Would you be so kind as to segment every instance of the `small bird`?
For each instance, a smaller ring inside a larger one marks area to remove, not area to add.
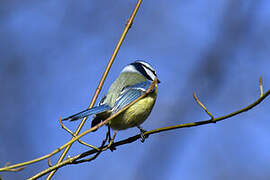
[[[119,111],[124,107],[132,102],[138,98],[147,91],[150,86],[154,80],[157,77],[156,72],[152,66],[148,63],[144,61],[138,60],[124,67],[117,79],[113,83],[110,87],[107,95],[102,98],[98,106],[88,109],[63,119],[73,121],[83,118],[87,116],[94,115],[91,125],[93,127],[113,114]],[[151,112],[156,100],[157,94],[157,83],[153,90],[146,96],[131,106],[109,121],[107,125],[111,128],[115,130],[122,130],[134,127],[138,127],[141,132],[141,136],[145,131],[140,126],[147,118]],[[160,82],[157,78],[157,82],[160,83]]]

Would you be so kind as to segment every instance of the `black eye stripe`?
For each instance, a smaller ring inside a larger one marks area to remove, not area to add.
[[[149,70],[156,76],[156,72],[152,69],[147,66],[146,66],[143,64],[141,65]]]
[[[149,67],[144,64],[139,62],[140,61],[137,61],[131,64],[135,64],[136,63],[148,69],[149,70],[156,76],[156,74],[155,70],[152,69],[154,68]],[[146,62],[145,61],[145,63],[146,63]]]
[[[148,79],[152,81],[154,80],[147,74],[147,73],[144,68],[145,67],[151,71],[153,72],[153,70],[152,70],[140,63],[136,62],[130,64],[133,65],[135,68],[137,70],[144,76]]]

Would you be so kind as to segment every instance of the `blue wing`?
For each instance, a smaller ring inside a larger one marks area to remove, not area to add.
[[[102,105],[101,105],[94,107],[90,109],[85,110],[73,115],[63,119],[63,121],[67,120],[74,121],[85,117],[88,116],[101,113],[112,109],[111,108],[109,105],[104,104]]]
[[[122,91],[121,93],[122,93],[126,90],[133,89],[139,89],[146,92],[148,88],[149,88],[152,83],[153,82],[148,81],[144,81],[144,82],[139,83],[129,86],[125,87]]]
[[[145,82],[138,83],[134,85],[128,86],[123,89],[120,94],[116,101],[115,106],[114,104],[113,110],[109,105],[105,104],[101,104],[103,103],[105,96],[101,101],[99,105],[90,109],[85,110],[73,115],[63,119],[63,121],[67,120],[74,121],[83,118],[87,116],[98,114],[106,111],[111,110],[115,113],[138,98],[144,93],[145,93],[152,83],[149,81],[143,81]]]
[[[144,93],[145,93],[151,84],[151,82],[149,81],[144,81],[144,82],[129,86],[128,86],[122,90],[122,91],[117,99],[115,104],[112,110],[113,113],[115,113],[122,109],[124,107],[132,102],[138,98]]]

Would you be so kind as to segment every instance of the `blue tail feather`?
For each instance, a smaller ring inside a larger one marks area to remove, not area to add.
[[[73,121],[83,118],[87,116],[98,114],[112,109],[111,108],[109,105],[104,104],[102,105],[101,105],[94,107],[90,109],[87,109],[78,113],[63,119],[63,121],[64,121],[68,120]]]

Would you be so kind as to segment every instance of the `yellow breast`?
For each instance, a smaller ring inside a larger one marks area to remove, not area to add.
[[[117,130],[121,130],[137,126],[143,123],[150,114],[155,103],[156,98],[157,94],[157,86],[156,86],[154,91],[145,97],[134,104],[126,110],[110,121],[109,126],[113,129]]]

